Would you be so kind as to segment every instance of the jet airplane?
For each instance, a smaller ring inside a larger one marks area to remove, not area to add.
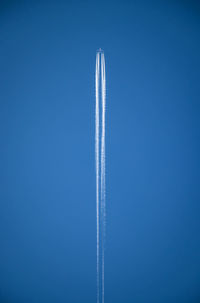
[[[97,51],[99,53],[103,53],[103,51],[100,47]]]

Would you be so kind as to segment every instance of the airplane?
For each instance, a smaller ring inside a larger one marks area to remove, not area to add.
[[[99,53],[103,53],[104,51],[100,48],[96,51]]]

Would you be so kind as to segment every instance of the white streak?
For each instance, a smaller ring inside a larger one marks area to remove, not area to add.
[[[102,111],[102,120],[101,127],[102,125],[101,140],[101,216],[102,236],[102,303],[104,303],[104,258],[105,242],[106,216],[106,210],[105,181],[105,122],[106,102],[106,88],[105,67],[105,62],[104,55],[105,54],[101,53],[101,91]]]
[[[104,303],[104,253],[105,247],[106,211],[105,181],[105,123],[106,101],[106,88],[105,67],[105,63],[104,54],[100,50],[96,56],[96,72],[95,79],[96,97],[95,120],[95,143],[96,177],[96,207],[97,241],[97,303]],[[101,122],[100,119],[100,106],[99,97],[101,101]],[[100,126],[101,124],[101,148],[100,145]],[[100,234],[101,236],[101,243],[100,240]]]
[[[96,58],[96,68],[95,81],[96,97],[95,116],[95,145],[96,175],[96,214],[97,234],[97,303],[99,303],[100,289],[100,283],[99,278],[100,274],[99,267],[99,221],[99,71],[100,73],[99,66],[99,53],[97,53]]]

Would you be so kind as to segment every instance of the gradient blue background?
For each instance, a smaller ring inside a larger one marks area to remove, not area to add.
[[[107,229],[105,275],[105,303],[200,303],[200,160],[200,84],[200,6],[198,1],[143,1],[1,1],[0,8],[0,207],[0,303],[94,303],[96,299],[96,236],[94,126],[95,93],[94,76],[96,48],[102,47],[105,51],[107,82],[107,132],[106,136],[107,168]]]

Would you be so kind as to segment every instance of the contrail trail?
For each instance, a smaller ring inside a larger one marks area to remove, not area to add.
[[[97,235],[97,303],[104,302],[104,260],[105,240],[106,218],[106,211],[105,178],[105,123],[106,101],[106,88],[105,65],[105,60],[103,51],[101,49],[97,51],[96,58],[96,69],[95,80],[96,96],[95,119],[95,149],[96,171],[96,213]],[[100,111],[99,109],[100,105],[99,99],[101,99],[101,122],[100,119]],[[101,123],[101,149],[100,146],[100,130],[100,121]],[[101,244],[100,241],[100,234],[101,236]]]
[[[99,278],[100,274],[99,269],[99,227],[100,224],[99,219],[99,71],[100,73],[99,66],[100,59],[99,57],[99,53],[97,53],[96,58],[96,72],[95,77],[96,95],[96,99],[95,118],[95,145],[96,175],[96,214],[97,234],[97,303],[99,303],[100,289],[100,283]]]
[[[106,90],[105,67],[105,62],[104,55],[102,52],[101,57],[101,85],[102,115],[102,123],[101,144],[101,212],[102,240],[102,303],[104,303],[104,260],[105,240],[105,235],[106,221],[105,223],[106,208],[105,201],[106,203],[105,196],[105,124],[106,98],[105,99],[106,95],[105,96]]]

